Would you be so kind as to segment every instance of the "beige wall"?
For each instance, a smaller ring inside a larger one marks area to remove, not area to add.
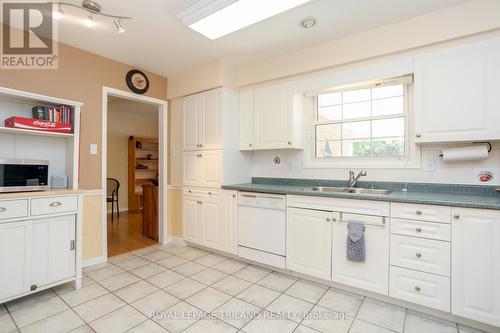
[[[182,237],[182,187],[171,187],[168,191],[168,233],[170,237]]]
[[[102,256],[102,240],[101,213],[102,205],[100,192],[96,191],[91,191],[88,193],[83,193],[83,231],[82,252],[83,250],[82,260],[86,260],[96,258]]]
[[[80,171],[80,188],[87,189],[96,189],[101,188],[101,139],[102,87],[106,86],[128,91],[125,81],[125,75],[132,66],[117,62],[64,44],[59,44],[59,70],[0,70],[0,86],[52,96],[81,102],[85,104],[82,109],[81,122]],[[150,89],[145,95],[166,100],[167,94],[167,78],[152,73],[146,72],[150,81]],[[98,155],[90,155],[88,146],[92,143],[98,144]],[[4,27],[0,25],[0,31]]]
[[[112,99],[108,105],[107,152],[107,177],[118,179],[120,183],[119,195],[120,209],[124,209],[128,208],[128,137],[135,136],[158,137],[158,107],[149,104],[141,103],[119,99]],[[144,173],[148,177],[155,176],[150,172],[138,171],[138,173]]]

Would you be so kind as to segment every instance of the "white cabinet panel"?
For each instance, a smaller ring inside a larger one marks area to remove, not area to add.
[[[234,254],[238,254],[238,207],[237,192],[233,191],[223,190],[221,198],[222,202],[221,231],[221,250]]]
[[[451,259],[450,252],[450,243],[413,237],[395,235],[391,235],[390,239],[391,251],[391,265],[393,265],[446,276],[450,276],[450,263]]]
[[[185,196],[183,198],[183,238],[188,241],[195,242],[200,242],[200,217],[202,201],[195,197]]]
[[[448,312],[450,311],[450,278],[432,274],[392,266],[390,268],[390,289],[389,296],[406,301]]]
[[[69,196],[65,197],[39,198],[31,199],[31,215],[41,215],[61,213],[72,212],[76,212],[78,208],[78,201],[77,197],[73,196]]]
[[[198,127],[198,123],[200,120],[200,112],[198,106],[198,100],[196,96],[188,96],[183,99],[183,148],[186,150],[191,150],[196,149],[199,145]]]
[[[200,172],[199,167],[200,161],[200,154],[196,152],[183,152],[183,185],[191,186],[195,186],[199,184]]]
[[[288,208],[287,213],[287,235],[286,268],[294,271],[329,280],[331,276],[332,225],[333,214],[328,212],[313,210],[293,208]]]
[[[223,151],[204,151],[200,153],[201,157],[198,159],[201,161],[200,170],[200,179],[198,185],[206,187],[219,187],[222,183],[222,167]]]
[[[397,203],[390,203],[391,211],[391,217],[428,221],[432,221],[444,223],[451,223],[451,209],[449,206],[427,205],[419,204]]]
[[[30,257],[31,235],[31,226],[29,221],[21,222],[0,224],[0,267],[1,271],[0,278],[0,300],[30,291]]]
[[[462,208],[453,208],[452,237],[452,313],[467,318],[487,323],[496,326],[500,326],[500,211]]]
[[[203,119],[200,132],[201,136],[200,148],[207,149],[213,149],[222,148],[222,137],[223,133],[222,129],[221,98],[221,91],[218,89],[203,93],[200,97],[202,102],[203,114]]]
[[[500,39],[490,40],[432,52],[415,57],[415,127],[416,141],[422,143],[464,141],[491,140],[500,138],[500,128],[496,125],[500,122],[498,87],[500,83]]]
[[[346,259],[346,252],[348,232],[347,223],[338,221],[333,224],[333,243],[332,266],[332,280],[336,282],[386,295],[388,294],[388,290],[389,278],[388,274],[389,262],[389,227],[382,223],[383,219],[382,217],[353,214],[342,214],[342,221],[351,220],[365,223],[365,249],[366,257],[364,262],[353,262]]]
[[[202,237],[201,242],[205,246],[217,249],[219,249],[222,243],[221,238],[221,214],[220,201],[217,199],[213,200],[208,199],[204,200],[202,205],[201,224]]]
[[[32,230],[32,255],[31,284],[35,285],[39,287],[69,278],[75,275],[75,260],[76,238],[75,229],[75,215],[69,216],[55,217],[33,221]]]
[[[3,219],[7,219],[25,217],[28,215],[28,200],[8,200],[4,201],[0,201],[0,221]]]
[[[248,90],[240,93],[240,150],[254,150],[254,128],[253,105],[253,90]]]
[[[414,220],[399,219],[397,218],[391,218],[391,234],[395,234],[414,237],[438,240],[447,241],[451,240],[451,224],[427,222]]]

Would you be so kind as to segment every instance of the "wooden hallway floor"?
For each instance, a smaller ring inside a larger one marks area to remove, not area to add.
[[[120,218],[115,214],[113,223],[111,220],[111,215],[108,213],[107,227],[108,257],[111,257],[144,248],[158,243],[155,240],[142,236],[142,212],[134,213],[136,212],[120,212]]]

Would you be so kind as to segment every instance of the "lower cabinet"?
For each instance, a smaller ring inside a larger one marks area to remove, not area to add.
[[[24,294],[54,283],[76,276],[76,214],[67,216],[55,217],[25,221],[4,223],[0,223],[0,266],[2,270],[0,277],[0,300]]]
[[[333,244],[332,267],[332,281],[367,290],[388,296],[389,280],[389,226],[385,224],[385,219],[384,217],[343,213],[341,219],[333,224]],[[347,222],[351,220],[365,223],[365,262],[355,262],[347,260],[347,253],[346,253],[348,233]]]
[[[233,191],[224,191],[209,189],[199,189],[191,188],[184,190],[183,203],[183,236],[184,240],[197,244],[222,251],[233,253],[237,253],[237,197]]]
[[[453,208],[452,215],[452,238],[451,307],[451,313],[457,315],[496,326],[500,326],[500,211],[494,210],[459,208]]]
[[[30,291],[30,258],[31,252],[30,248],[31,234],[31,221],[23,221],[14,223],[4,223],[0,224],[0,265],[1,269],[0,280],[0,300]]]
[[[329,280],[331,276],[332,224],[335,215],[331,212],[294,208],[288,208],[287,213],[287,237],[286,268],[298,272],[320,278]]]

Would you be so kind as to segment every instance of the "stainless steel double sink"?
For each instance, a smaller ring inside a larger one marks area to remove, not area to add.
[[[393,192],[391,190],[383,189],[360,188],[338,187],[318,186],[314,186],[316,187],[306,188],[306,190],[308,190],[320,192],[346,193],[365,194],[384,195],[388,195]]]

